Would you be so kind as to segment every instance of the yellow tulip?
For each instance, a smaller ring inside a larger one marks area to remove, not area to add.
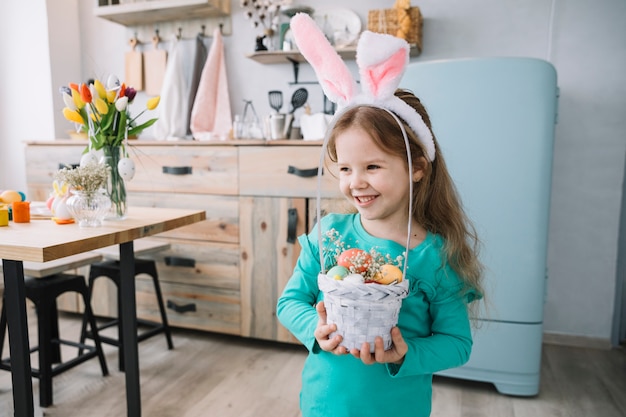
[[[107,98],[107,94],[106,90],[104,86],[100,81],[96,79],[94,82],[94,86],[98,95],[101,99],[103,99]]]
[[[117,91],[115,90],[109,90],[106,92],[106,96],[107,100],[109,103],[113,103],[117,97]]]
[[[63,110],[63,114],[66,119],[72,122],[77,123],[83,125],[84,121],[78,112],[67,107],[66,106]]]
[[[108,109],[109,109],[107,104],[101,97],[97,97],[95,100],[95,106],[97,111],[102,115],[104,115],[108,113]]]
[[[81,95],[80,94],[77,90],[73,89],[71,90],[72,94],[72,97],[76,106],[78,109],[82,109],[85,105],[85,102],[81,99]]]
[[[147,101],[147,109],[150,110],[154,110],[158,105],[160,101],[160,96],[157,96],[152,98]]]

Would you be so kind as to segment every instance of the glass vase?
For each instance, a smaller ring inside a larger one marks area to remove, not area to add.
[[[106,216],[111,206],[111,202],[104,190],[100,190],[91,192],[78,191],[74,190],[72,195],[66,200],[66,205],[71,214],[80,227],[96,227],[101,226],[103,220]]]
[[[125,182],[118,169],[118,164],[123,155],[123,150],[122,146],[105,146],[102,148],[103,152],[103,162],[110,167],[110,172],[107,187],[107,192],[111,202],[111,207],[107,219],[116,220],[122,220],[126,218],[127,211],[127,207]]]

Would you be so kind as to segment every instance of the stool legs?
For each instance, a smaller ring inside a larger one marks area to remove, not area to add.
[[[108,370],[90,303],[88,289],[83,276],[63,274],[59,274],[37,280],[33,279],[25,281],[26,297],[35,303],[38,331],[38,347],[32,348],[31,352],[37,351],[39,363],[38,369],[31,367],[31,376],[39,379],[40,407],[47,407],[53,404],[53,390],[52,381],[53,377],[93,357],[98,356],[103,376],[108,375]],[[81,295],[85,304],[84,320],[88,322],[92,330],[95,347],[75,343],[60,339],[58,323],[57,297],[66,292],[76,292]],[[65,344],[80,348],[81,350],[88,349],[88,353],[69,360],[64,363],[61,359],[60,350],[61,344]],[[3,303],[0,319],[0,357],[2,357],[2,346],[6,329],[6,307]],[[0,368],[11,371],[11,360],[8,358],[1,361]],[[59,365],[53,366],[54,362]]]
[[[116,286],[117,292],[117,319],[112,320],[100,326],[99,330],[118,325],[117,340],[110,337],[100,336],[102,342],[113,345],[118,347],[119,356],[118,361],[119,370],[123,372],[125,368],[124,364],[123,333],[122,321],[120,319],[122,302],[121,298],[120,283],[121,276],[119,266],[119,261],[106,261],[97,263],[91,265],[88,285],[90,298],[92,295],[95,280],[100,277],[107,277],[112,280]],[[160,286],[155,262],[151,260],[141,259],[135,259],[135,275],[146,274],[151,277],[159,309],[161,320],[160,324],[138,319],[138,324],[148,325],[153,328],[138,334],[137,341],[139,342],[151,337],[161,332],[165,334],[167,345],[170,350],[174,348],[166,311]],[[83,321],[81,332],[81,344],[87,337],[91,337],[91,333],[87,332],[85,319]]]

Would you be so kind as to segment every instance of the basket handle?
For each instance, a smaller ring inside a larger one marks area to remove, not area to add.
[[[322,275],[326,273],[324,262],[323,246],[322,242],[321,211],[321,194],[322,178],[321,174],[330,135],[338,118],[336,114],[332,121],[327,128],[321,150],[318,168],[316,198],[316,213],[319,251],[321,271]],[[407,154],[408,171],[409,181],[409,193],[410,197],[408,207],[408,219],[406,247],[402,277],[406,276],[406,271],[408,263],[409,252],[412,229],[411,223],[413,208],[413,172],[412,157],[408,138],[405,127],[399,118],[391,111],[385,108],[379,107],[381,109],[386,111],[394,118],[400,127],[403,137]],[[346,111],[345,108],[342,113]]]

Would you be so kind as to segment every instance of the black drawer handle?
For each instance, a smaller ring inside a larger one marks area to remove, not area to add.
[[[162,173],[166,174],[175,175],[188,175],[192,174],[192,167],[188,166],[176,167],[163,166],[162,169]]]
[[[296,242],[298,215],[297,209],[291,207],[288,211],[288,221],[287,238],[287,242],[292,244]]]
[[[68,168],[73,169],[74,169],[80,166],[80,164],[78,163],[72,163],[68,164],[64,163],[58,163],[58,169]]]
[[[194,312],[198,309],[196,309],[196,304],[194,303],[187,304],[183,305],[179,305],[168,299],[167,302],[167,308],[172,310],[178,313],[193,312]]]
[[[309,177],[314,177],[318,175],[318,168],[304,169],[300,169],[290,165],[287,172],[290,174],[296,175],[296,176],[308,178]]]
[[[178,257],[168,256],[167,255],[164,259],[166,265],[170,266],[174,266],[191,267],[191,268],[195,267],[195,261],[194,259]]]

